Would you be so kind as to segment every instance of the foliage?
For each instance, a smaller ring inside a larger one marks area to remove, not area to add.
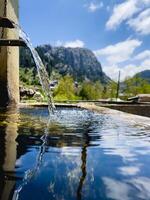
[[[132,78],[127,78],[124,83],[125,83],[125,87],[124,92],[125,93],[127,97],[132,96],[134,96],[138,94],[146,94],[150,93],[150,84],[145,80],[137,76]]]
[[[56,70],[52,70],[51,74],[50,75],[50,79],[53,80],[58,80],[62,77],[61,76]]]
[[[57,87],[54,91],[54,99],[57,100],[76,100],[77,98],[76,94],[75,93],[74,81],[72,77],[67,75],[68,76],[65,76],[61,78]]]
[[[35,85],[40,85],[38,76],[34,74],[34,70],[33,69],[25,68],[20,68],[20,82],[21,84],[26,86]]]
[[[100,98],[101,98],[103,90],[102,86],[101,86],[100,82],[96,81],[98,82],[95,83],[84,81],[81,87],[81,89],[79,95],[83,100],[96,100]]]
[[[89,81],[85,81],[81,82],[76,85],[73,79],[73,77],[68,75],[63,77],[56,71],[51,72],[51,80],[58,80],[58,85],[53,92],[55,101],[56,100],[75,100],[79,99],[86,100],[110,99],[112,99],[116,97],[117,89],[117,83],[113,81],[109,82],[109,84],[105,85],[101,85],[100,81],[95,82]],[[135,76],[131,78],[127,78],[123,83],[121,83],[120,93],[124,94],[123,95],[122,98],[126,99],[129,97],[134,96],[138,94],[145,94],[150,93],[150,83],[143,79],[138,76]],[[33,68],[20,68],[20,83],[22,86],[34,88],[41,93],[44,99],[45,99],[45,97],[39,82],[39,79],[35,73]]]
[[[110,98],[111,99],[116,98],[117,88],[117,83],[113,81],[112,81],[110,82],[109,83],[109,84],[105,86],[104,87],[102,97],[104,99]]]

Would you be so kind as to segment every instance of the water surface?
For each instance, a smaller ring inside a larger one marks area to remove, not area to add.
[[[130,120],[125,120],[117,115],[102,113],[98,114],[90,111],[78,109],[69,109],[63,108],[59,109],[57,115],[51,117],[51,119],[48,123],[48,112],[46,108],[27,108],[21,109],[17,112],[10,111],[6,112],[1,111],[0,118],[0,199],[39,200],[77,200],[83,199],[88,200],[127,200],[150,199],[150,172],[149,168],[150,164],[150,137],[149,126],[142,126],[137,123],[132,124]]]

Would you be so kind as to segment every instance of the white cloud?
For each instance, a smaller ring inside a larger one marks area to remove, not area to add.
[[[120,24],[124,21],[130,18],[136,13],[140,10],[139,9],[136,4],[136,0],[128,0],[124,2],[115,6],[113,10],[113,12],[111,16],[108,21],[107,20],[106,27],[109,29],[114,29]]]
[[[100,49],[96,51],[94,51],[95,55],[99,58],[104,58],[107,65],[112,65],[116,64],[129,60],[133,53],[136,48],[140,46],[142,42],[138,40],[134,39],[127,39],[127,40],[120,42],[114,45],[110,45],[102,49]]]
[[[130,19],[128,23],[130,27],[134,29],[137,32],[143,35],[147,35],[150,34],[150,9],[147,9],[145,10],[138,15],[138,17],[131,19]]]
[[[130,63],[132,64],[122,65],[120,67],[120,65],[116,63],[116,64],[109,65],[106,63],[103,67],[104,72],[110,77],[114,80],[117,80],[118,78],[118,74],[120,70],[121,72],[121,79],[122,81],[126,78],[130,76],[131,77],[135,75],[137,73],[146,70],[150,70],[150,51],[148,50],[146,50],[138,54],[130,60]],[[138,65],[137,63],[138,61]]]
[[[112,14],[106,24],[106,28],[109,29],[114,29],[120,25],[123,22],[130,19],[136,14],[142,11],[148,6],[150,5],[150,0],[126,0],[125,2],[118,4],[114,6]]]
[[[120,67],[117,65],[112,65],[114,66],[109,66],[105,67],[104,65],[103,70],[112,80],[113,80],[117,81],[118,79],[119,70],[121,73],[121,81],[122,81],[127,77],[129,77],[129,74],[131,78],[135,73],[136,66],[132,65],[128,65],[125,67]]]
[[[150,58],[148,59],[143,60],[143,63],[142,61],[141,66],[144,66],[150,70]]]
[[[103,69],[106,74],[114,80],[117,80],[119,71],[121,71],[121,80],[123,81],[125,78],[134,76],[137,73],[146,70],[150,70],[150,50],[145,50],[134,56],[135,49],[136,50],[143,43],[139,40],[135,39],[127,39],[127,40],[117,43],[113,45],[106,46],[105,48],[94,51],[94,53],[99,60],[102,64]]]
[[[150,0],[141,0],[142,2],[143,3],[147,5],[150,5]]]
[[[147,64],[143,62],[143,64],[142,62],[140,66],[139,66],[132,64],[124,66],[121,66],[121,67],[118,65],[108,66],[104,66],[103,69],[106,74],[114,80],[117,81],[118,77],[118,74],[120,70],[121,72],[121,81],[125,80],[127,77],[131,77],[135,75],[137,73],[145,70],[149,70],[150,68],[150,59],[149,61],[149,65],[144,65]]]
[[[142,52],[137,55],[136,55],[134,59],[137,60],[141,60],[149,58],[150,60],[150,50],[146,50]]]
[[[73,41],[68,41],[64,42],[59,40],[54,44],[57,46],[61,46],[75,48],[79,47],[82,48],[85,46],[84,42],[78,39]]]
[[[90,4],[84,6],[86,6],[90,12],[94,12],[103,7],[103,3],[102,2],[98,3],[91,2]]]

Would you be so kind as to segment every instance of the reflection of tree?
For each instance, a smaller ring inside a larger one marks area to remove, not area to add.
[[[86,166],[87,152],[87,145],[85,144],[82,148],[82,150],[81,155],[82,153],[81,157],[82,163],[81,167],[82,175],[81,174],[79,185],[77,191],[77,199],[80,200],[82,196],[82,193],[81,195],[83,186],[86,176],[87,172],[86,171]]]
[[[94,115],[89,113],[88,118],[87,118],[83,121],[81,123],[79,127],[81,126],[83,129],[83,138],[81,156],[81,163],[82,161],[81,168],[81,172],[82,172],[79,183],[77,191],[77,199],[80,200],[82,199],[82,193],[83,185],[85,181],[87,173],[86,164],[87,166],[87,149],[91,144],[89,143],[95,141],[100,140],[101,136],[97,134],[95,135],[93,135],[94,130],[95,130],[99,122],[100,121],[95,120],[95,116]],[[104,122],[104,118],[101,118],[101,127],[103,126]],[[90,134],[91,132],[92,134]]]
[[[81,168],[82,174],[80,178],[79,185],[77,191],[77,199],[80,200],[82,199],[82,191],[83,185],[85,181],[87,173],[86,169],[87,157],[87,149],[90,143],[90,138],[89,134],[90,128],[92,124],[92,120],[90,121],[85,125],[84,130],[86,131],[84,135],[85,137],[85,143],[83,145],[81,153],[81,162],[82,160]]]
[[[14,169],[15,171],[16,154],[16,150],[17,142],[16,144],[17,130],[18,129],[17,127],[18,115],[16,110],[13,110],[13,111],[10,109],[5,112],[0,112],[2,113],[0,117],[1,121],[1,125],[2,124],[0,128],[1,135],[0,150],[2,152],[0,156],[0,166],[1,164],[2,168],[0,168],[0,199],[2,200],[6,200],[10,199],[10,196],[13,189],[16,181],[15,180]]]

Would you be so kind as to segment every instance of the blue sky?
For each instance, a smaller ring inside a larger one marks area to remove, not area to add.
[[[145,69],[150,69],[150,0],[43,0],[20,0],[20,23],[23,28],[29,35],[34,46],[42,44],[49,44],[57,46],[74,47],[83,47],[91,49],[101,63],[103,69],[111,78],[116,79],[118,74],[118,71],[121,70],[121,76],[123,80],[126,76],[131,76],[136,73]]]

